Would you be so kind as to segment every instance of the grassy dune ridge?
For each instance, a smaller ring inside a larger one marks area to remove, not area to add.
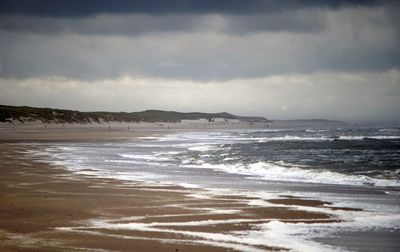
[[[220,113],[208,113],[194,112],[186,113],[171,111],[153,110],[149,110],[138,112],[108,112],[104,111],[92,112],[85,112],[70,110],[47,108],[42,108],[23,106],[14,106],[0,105],[0,122],[9,122],[18,121],[22,123],[36,121],[40,121],[44,123],[76,123],[83,124],[109,122],[179,122],[182,120],[194,120],[202,118],[214,118],[235,119],[247,122],[266,122],[270,121],[263,117],[257,117],[239,116],[224,112]]]

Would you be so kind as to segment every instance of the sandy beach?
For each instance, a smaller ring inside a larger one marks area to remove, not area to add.
[[[19,142],[23,139],[31,141],[54,141],[78,139],[83,142],[98,139],[121,139],[128,137],[148,136],[151,132],[90,132],[81,130],[59,133],[42,131],[38,134],[9,134],[1,138],[4,143],[0,144],[0,188],[0,251],[11,251],[97,250],[128,251],[266,251],[280,249],[276,247],[242,244],[240,240],[218,239],[213,238],[237,231],[257,229],[258,224],[276,220],[293,223],[335,222],[340,221],[327,214],[292,209],[294,205],[333,209],[328,202],[297,198],[287,195],[270,201],[271,206],[259,207],[248,203],[259,198],[239,195],[208,195],[200,189],[189,189],[176,186],[135,182],[128,182],[72,173],[60,167],[44,163],[37,159],[23,155],[26,151],[36,147],[27,143],[9,143]],[[142,227],[134,230],[124,229],[124,225],[134,225]]]

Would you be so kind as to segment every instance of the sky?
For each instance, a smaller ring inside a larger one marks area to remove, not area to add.
[[[140,111],[148,109],[157,109],[187,112],[228,112],[236,114],[264,116],[271,119],[294,119],[317,118],[366,122],[400,122],[400,1],[310,0],[246,0],[138,0],[134,1],[122,0],[1,0],[0,5],[0,104],[61,108],[85,111]]]

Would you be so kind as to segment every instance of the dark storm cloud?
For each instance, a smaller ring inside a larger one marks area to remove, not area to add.
[[[232,14],[241,14],[275,12],[290,9],[307,8],[311,7],[324,8],[337,8],[349,6],[370,5],[375,5],[388,1],[368,0],[289,0],[284,1],[278,0],[176,0],[137,0],[133,1],[129,0],[54,0],[2,0],[0,3],[0,13],[5,14],[14,14],[33,15],[57,17],[68,17],[87,16],[101,14],[125,14],[130,13],[153,14],[175,14],[180,13],[205,14],[209,13]]]
[[[379,71],[396,68],[400,68],[399,34],[395,32],[393,27],[380,24],[365,25],[369,19],[376,20],[376,14],[366,20],[363,13],[345,12],[340,14],[335,13],[330,17],[329,30],[318,33],[304,33],[276,32],[260,33],[244,36],[236,36],[210,32],[150,34],[142,36],[109,36],[73,34],[37,34],[4,32],[0,34],[0,59],[2,66],[1,77],[28,78],[34,76],[63,76],[76,79],[92,79],[115,78],[125,75],[136,76],[150,76],[160,78],[195,80],[199,81],[224,80],[238,78],[255,78],[279,74],[306,74],[323,71],[327,72],[356,71]],[[363,28],[355,24],[359,23]]]
[[[318,32],[326,27],[326,17],[318,13],[321,8],[333,9],[350,6],[365,6],[378,5],[379,1],[293,1],[267,1],[255,0],[243,1],[239,0],[217,1],[174,0],[166,1],[126,1],[122,0],[110,1],[77,1],[44,0],[40,1],[0,1],[0,30],[20,32],[43,33],[59,33],[104,34],[139,35],[145,33],[213,30],[217,32],[236,34],[243,34],[264,31]]]
[[[400,85],[400,28],[399,1],[374,1],[276,0],[272,1],[250,0],[189,0],[139,1],[103,0],[99,1],[71,0],[41,0],[21,1],[0,0],[0,102],[10,104],[93,110],[138,110],[152,108],[187,111],[228,111],[240,114],[254,114],[280,118],[305,118],[326,117],[335,119],[366,120],[398,120]]]
[[[1,1],[0,28],[0,77],[11,78],[24,78],[46,76],[64,76],[68,78],[88,79],[116,78],[124,75],[207,81],[240,78],[255,78],[279,74],[307,74],[316,72],[365,71],[381,71],[400,67],[400,51],[398,44],[400,37],[399,2],[389,1],[205,1],[161,1],[155,6],[152,1],[95,1],[98,5],[92,5],[93,1],[71,1],[23,1]]]
[[[79,18],[63,18],[41,17],[14,15],[0,15],[0,31],[40,33],[72,33],[83,34],[120,35],[135,36],[150,33],[180,32],[191,31],[197,32],[204,31],[211,31],[224,33],[241,35],[263,31],[317,32],[326,28],[327,22],[326,17],[316,10],[298,10],[296,11],[285,11],[267,14],[241,15],[216,15],[212,14],[202,15],[190,15],[186,14],[172,15],[154,15],[154,16],[139,14],[111,15],[99,15],[91,17]]]

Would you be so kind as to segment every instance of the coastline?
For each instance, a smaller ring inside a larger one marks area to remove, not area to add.
[[[1,250],[10,251],[22,249],[31,250],[78,249],[89,250],[100,249],[124,251],[221,251],[232,250],[265,251],[279,249],[265,244],[248,244],[240,242],[231,234],[237,231],[256,230],[260,224],[276,221],[291,223],[323,223],[340,221],[333,216],[319,212],[296,210],[293,206],[317,207],[332,210],[328,202],[297,198],[289,195],[268,202],[268,206],[262,206],[249,204],[260,199],[241,195],[210,195],[200,189],[190,189],[177,186],[132,182],[122,183],[118,180],[74,174],[59,167],[53,166],[25,156],[21,153],[33,147],[28,144],[14,144],[0,143],[1,173],[1,205],[0,210]],[[90,132],[85,130],[55,132],[47,130],[42,134],[32,134],[28,131],[25,135],[15,134],[1,140],[10,142],[45,141],[88,141],[112,139],[124,139],[162,133],[158,131],[114,131],[101,133],[97,131]],[[339,209],[354,211],[355,209]]]
[[[58,127],[54,128],[39,128],[27,126],[5,127],[0,127],[0,143],[42,142],[40,141],[49,142],[55,142],[60,141],[64,142],[83,141],[93,141],[116,140],[130,139],[140,137],[145,137],[157,134],[162,134],[168,131],[161,128],[152,127],[127,130],[127,128],[115,127],[114,125],[111,131],[106,124],[101,127],[62,128]]]
[[[247,123],[237,124],[211,124],[207,123],[201,124],[179,123],[121,123],[81,124],[68,124],[63,126],[63,124],[20,124],[0,123],[0,143],[56,142],[59,141],[65,142],[84,141],[124,140],[142,137],[154,136],[192,130],[198,131],[219,130],[250,129],[260,129],[264,128],[264,124],[251,124]]]

